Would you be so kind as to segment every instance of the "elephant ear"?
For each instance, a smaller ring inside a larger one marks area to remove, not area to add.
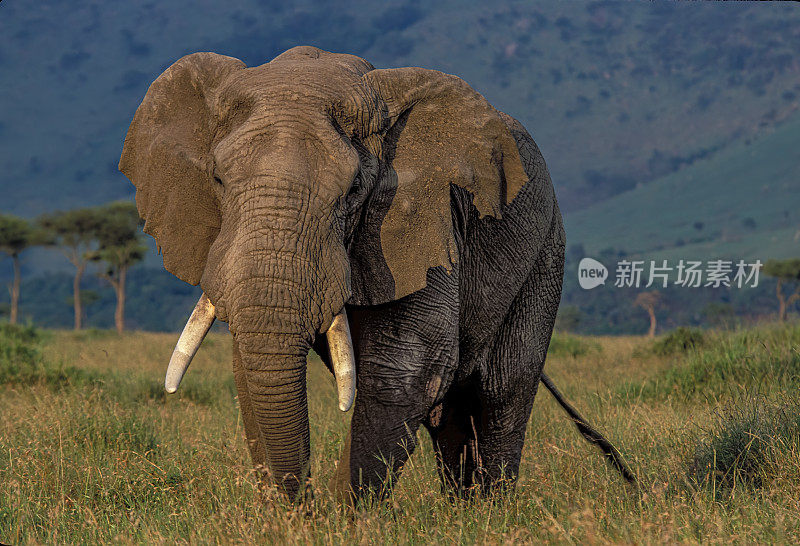
[[[381,151],[368,146],[383,158],[385,168],[367,205],[362,224],[355,233],[350,248],[353,303],[371,305],[401,298],[425,287],[429,268],[442,267],[449,272],[459,259],[453,227],[451,201],[451,184],[469,191],[479,216],[500,217],[503,206],[510,203],[528,180],[514,139],[499,114],[487,101],[460,78],[436,71],[417,68],[371,70],[362,79],[377,97],[383,111],[362,130],[366,137],[382,135]]]
[[[216,89],[234,72],[246,67],[239,59],[209,53],[196,53],[179,59],[152,83],[136,113],[127,134],[118,167],[137,188],[136,201],[139,213],[145,221],[144,231],[155,238],[167,270],[190,284],[199,284],[209,249],[219,232],[221,216],[214,187],[211,147],[218,121],[212,110]]]

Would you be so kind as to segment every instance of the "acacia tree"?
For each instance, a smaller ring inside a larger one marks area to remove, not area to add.
[[[73,284],[74,330],[81,330],[83,313],[81,291],[81,280],[89,262],[97,257],[98,247],[97,237],[100,224],[100,215],[97,208],[81,208],[67,211],[60,211],[45,215],[39,218],[39,223],[48,234],[50,243],[54,245],[58,245],[65,256],[76,269]]]
[[[146,247],[142,244],[140,227],[142,223],[139,217],[136,206],[129,202],[122,201],[111,203],[98,209],[98,223],[97,238],[99,247],[94,260],[104,262],[105,266],[98,275],[110,283],[115,291],[117,303],[115,313],[115,325],[118,333],[122,333],[124,329],[125,295],[125,288],[127,273],[130,267],[144,258]]]
[[[800,258],[784,260],[769,260],[764,264],[763,271],[765,275],[773,277],[777,279],[776,294],[779,304],[778,315],[779,321],[785,321],[788,308],[796,301],[800,298],[800,265]],[[793,292],[787,296],[782,289],[784,283],[797,284]]]
[[[634,301],[634,305],[638,306],[647,311],[650,318],[650,325],[648,333],[648,337],[654,337],[655,335],[657,324],[655,313],[655,307],[659,305],[662,297],[658,291],[650,291],[648,292],[643,292],[638,295]]]
[[[25,219],[12,215],[0,214],[0,251],[11,257],[13,265],[13,279],[10,288],[10,297],[11,301],[9,323],[16,324],[18,317],[18,310],[20,291],[20,283],[21,271],[20,254],[27,249],[43,243],[43,235],[38,229]]]

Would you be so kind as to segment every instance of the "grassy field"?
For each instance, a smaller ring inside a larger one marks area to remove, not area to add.
[[[281,542],[344,543],[484,543],[797,542],[800,538],[800,405],[796,395],[800,380],[800,324],[726,332],[682,332],[653,341],[642,338],[583,338],[561,335],[554,341],[547,369],[568,398],[621,449],[641,483],[640,491],[628,489],[595,449],[584,442],[545,390],[537,396],[528,431],[518,487],[514,496],[453,503],[440,494],[430,443],[425,436],[388,503],[354,513],[338,505],[326,488],[337,461],[347,418],[336,409],[333,381],[319,361],[310,361],[309,390],[313,452],[314,499],[305,507],[288,507],[280,502],[260,503],[243,437],[230,370],[230,341],[226,335],[212,334],[203,345],[178,395],[165,397],[160,383],[176,337],[169,334],[48,331],[0,329],[0,543],[115,543]]]

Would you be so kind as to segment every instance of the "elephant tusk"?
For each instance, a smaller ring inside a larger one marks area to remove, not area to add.
[[[344,309],[335,316],[326,334],[331,359],[337,384],[339,409],[344,412],[348,411],[352,406],[355,396],[355,356],[346,312]]]
[[[203,293],[185,326],[173,352],[167,369],[165,381],[165,388],[168,393],[175,393],[188,367],[215,319],[215,307],[209,300],[205,293]]]

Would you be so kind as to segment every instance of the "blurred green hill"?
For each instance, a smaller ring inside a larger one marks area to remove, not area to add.
[[[390,3],[309,0],[296,3],[258,0],[135,2],[3,0],[0,9],[0,210],[26,216],[133,197],[133,188],[116,167],[127,126],[149,83],[179,56],[200,50],[237,56],[253,67],[300,43],[361,55],[378,67],[421,66],[460,75],[497,107],[523,121],[545,154],[566,220],[568,244],[589,253],[652,255],[661,258],[701,256],[776,257],[796,255],[800,198],[796,147],[800,133],[800,8],[785,3],[547,2],[498,1],[493,3],[402,0]],[[56,253],[39,251],[27,258],[26,278],[46,270],[52,283],[67,266]],[[154,281],[161,289],[181,294],[182,282]],[[160,268],[160,260],[153,252],[145,267]],[[54,316],[39,306],[32,317]],[[568,272],[565,290],[575,283]],[[9,274],[0,266],[0,283]],[[169,328],[161,323],[141,327]],[[593,316],[603,316],[599,305]]]
[[[567,219],[568,245],[581,245],[588,256],[611,250],[617,254],[673,260],[682,259],[710,259],[721,256],[748,259],[787,258],[800,256],[800,118],[796,115],[791,121],[768,131],[757,139],[741,139],[711,156],[681,170],[571,214]]]
[[[4,211],[29,215],[53,209],[100,203],[132,195],[132,188],[115,169],[126,128],[149,83],[180,55],[205,49],[240,57],[249,65],[259,65],[293,45],[304,44],[361,55],[380,67],[417,65],[461,75],[496,106],[523,121],[544,151],[565,211],[573,211],[646,183],[718,151],[741,138],[757,135],[778,124],[797,109],[800,92],[800,10],[791,5],[747,5],[604,2],[417,2],[305,2],[292,5],[283,2],[237,1],[105,2],[94,0],[22,2],[7,0],[0,5],[0,104],[0,157]]]

